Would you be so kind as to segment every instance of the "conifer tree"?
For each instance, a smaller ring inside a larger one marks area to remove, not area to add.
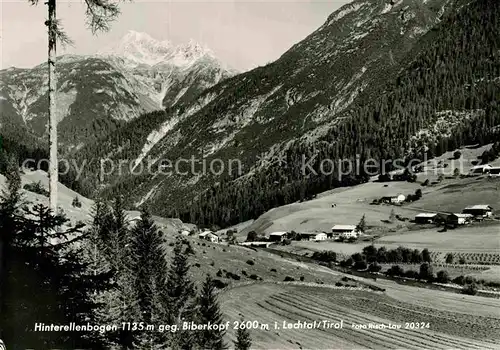
[[[235,343],[234,341],[235,350],[249,350],[251,347],[251,338],[249,330],[246,328],[241,327],[237,329]],[[240,323],[244,323],[244,320],[242,316]]]
[[[93,348],[102,346],[102,339],[99,334],[76,332],[33,332],[32,328],[36,322],[48,324],[61,324],[95,322],[95,311],[101,306],[92,299],[92,293],[96,290],[104,290],[109,288],[109,274],[91,274],[89,264],[84,261],[81,246],[74,244],[86,238],[82,233],[83,224],[70,227],[65,230],[55,230],[56,227],[67,227],[68,220],[62,215],[56,215],[48,208],[40,204],[20,210],[19,181],[13,176],[14,182],[9,183],[10,194],[2,197],[0,201],[2,229],[2,236],[9,237],[9,261],[2,279],[3,294],[2,303],[2,316],[0,322],[3,339],[14,348]]]
[[[197,312],[198,319],[196,320],[201,324],[223,324],[223,318],[217,298],[215,285],[210,275],[208,274],[200,291],[197,303],[198,307]],[[225,349],[226,347],[223,339],[226,331],[221,331],[201,330],[198,336],[198,345],[203,349]]]
[[[138,306],[140,313],[140,321],[150,324],[163,324],[168,321],[167,315],[168,315],[167,299],[163,297],[167,288],[166,283],[166,277],[168,272],[168,268],[164,250],[164,241],[160,232],[148,212],[143,212],[140,219],[132,230],[131,251],[132,262],[131,270],[134,276],[134,289],[138,302]],[[154,336],[150,334],[145,334],[142,341],[149,344],[160,342],[159,338],[154,339]]]
[[[169,324],[181,324],[183,321],[188,322],[193,321],[194,311],[195,288],[193,283],[188,276],[189,270],[188,258],[183,249],[183,244],[180,238],[176,242],[174,249],[174,256],[170,265],[167,279],[166,298],[169,309],[168,314]],[[172,347],[176,348],[189,349],[193,348],[194,338],[193,333],[188,331],[179,331],[173,334]]]
[[[364,232],[366,229],[366,218],[364,213],[358,224],[356,227],[356,230],[359,232]]]

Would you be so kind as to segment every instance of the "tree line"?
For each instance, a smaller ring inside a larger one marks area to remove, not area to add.
[[[79,325],[120,325],[129,322],[170,325],[193,321],[198,324],[222,324],[223,320],[214,280],[209,274],[199,288],[190,276],[189,242],[182,239],[176,241],[170,261],[165,255],[165,237],[155,224],[150,214],[144,211],[135,223],[131,223],[119,198],[112,203],[97,201],[93,209],[92,221],[88,228],[82,223],[73,224],[61,213],[54,213],[42,204],[31,205],[20,192],[21,183],[17,164],[12,160],[7,171],[8,187],[0,196],[0,251],[1,303],[0,336],[9,347],[20,348],[123,348],[224,349],[228,346],[224,339],[226,331],[188,331],[180,329],[176,332],[149,332],[131,327],[123,327],[107,332],[91,331],[87,332],[69,331],[33,332],[35,324],[68,325],[72,322]],[[239,330],[235,344],[237,349],[249,349],[251,342],[248,330]]]
[[[478,0],[446,18],[420,40],[408,57],[405,68],[397,79],[385,88],[385,92],[373,101],[357,104],[338,117],[339,122],[334,125],[325,136],[314,142],[295,140],[283,152],[285,162],[280,162],[278,157],[271,159],[268,167],[256,169],[250,175],[237,179],[225,178],[186,204],[178,204],[174,212],[158,208],[166,214],[179,212],[182,220],[207,225],[216,224],[223,227],[255,218],[273,207],[309,199],[316,194],[336,187],[356,185],[367,181],[368,177],[364,170],[341,176],[341,169],[324,169],[325,160],[350,160],[352,164],[363,164],[366,159],[385,160],[403,159],[405,164],[414,159],[432,158],[467,144],[485,144],[497,141],[500,137],[500,87],[497,80],[500,75],[500,4],[493,0]],[[443,121],[442,111],[452,111],[463,113],[463,117],[452,123],[451,119],[446,133],[434,132],[434,124]],[[304,173],[304,159],[313,160]],[[391,170],[390,163],[387,168],[378,167],[379,172]],[[428,130],[427,136],[418,136],[421,130]]]

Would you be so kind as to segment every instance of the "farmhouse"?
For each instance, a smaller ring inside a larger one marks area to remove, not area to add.
[[[465,208],[462,213],[465,214],[470,214],[474,216],[481,216],[485,218],[494,216],[493,215],[493,209],[491,206],[487,205],[474,205]]]
[[[473,217],[473,215],[469,214],[465,214],[453,213],[448,216],[448,223],[454,225],[464,225],[470,222]]]
[[[332,227],[331,231],[332,232],[327,234],[328,238],[333,238],[337,237],[342,236],[346,234],[356,235],[356,226],[354,225],[336,225]]]
[[[437,216],[437,214],[435,213],[421,213],[415,216],[415,223],[422,224],[426,224],[433,223],[435,220]]]
[[[197,236],[201,239],[203,239],[214,243],[218,243],[219,241],[219,236],[210,231],[206,231],[201,233]]]
[[[214,233],[211,232],[209,233],[205,236],[205,240],[207,240],[213,243],[218,243],[219,241],[219,236]]]
[[[302,240],[313,241],[322,241],[327,239],[327,234],[325,233],[316,233],[312,232],[314,233],[300,233],[300,236]]]
[[[274,242],[278,242],[282,241],[286,238],[287,234],[287,232],[273,232],[269,234],[269,240]]]

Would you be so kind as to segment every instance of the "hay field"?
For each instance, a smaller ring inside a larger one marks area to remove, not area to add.
[[[376,349],[396,348],[401,349],[494,349],[500,347],[500,316],[487,312],[492,306],[500,308],[500,301],[478,298],[465,301],[452,295],[454,299],[444,299],[441,291],[426,293],[424,299],[433,299],[424,305],[420,304],[423,297],[413,298],[420,295],[420,288],[414,288],[409,292],[393,295],[365,291],[347,290],[335,290],[319,287],[274,285],[270,284],[257,284],[229,290],[220,296],[227,321],[239,320],[241,313],[248,320],[269,324],[269,330],[252,330],[253,347],[257,349],[330,349],[334,348],[351,349],[367,348]],[[298,320],[311,322],[325,320],[336,322],[343,321],[343,329],[274,329],[274,324],[282,325],[283,321],[295,322]],[[352,323],[369,325],[370,323],[401,324],[403,329],[352,329]],[[429,323],[429,329],[405,329],[405,322],[422,322]],[[476,308],[475,313],[463,313],[464,309],[472,307]],[[446,309],[434,307],[442,302],[446,303]],[[234,330],[228,333],[228,340],[234,339]]]

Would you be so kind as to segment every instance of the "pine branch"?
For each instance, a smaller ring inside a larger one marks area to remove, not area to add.
[[[105,32],[109,31],[110,27],[110,23],[115,20],[119,16],[120,12],[118,5],[108,0],[85,0],[87,7],[86,11],[87,21],[87,25],[91,30],[93,34],[100,32]]]

